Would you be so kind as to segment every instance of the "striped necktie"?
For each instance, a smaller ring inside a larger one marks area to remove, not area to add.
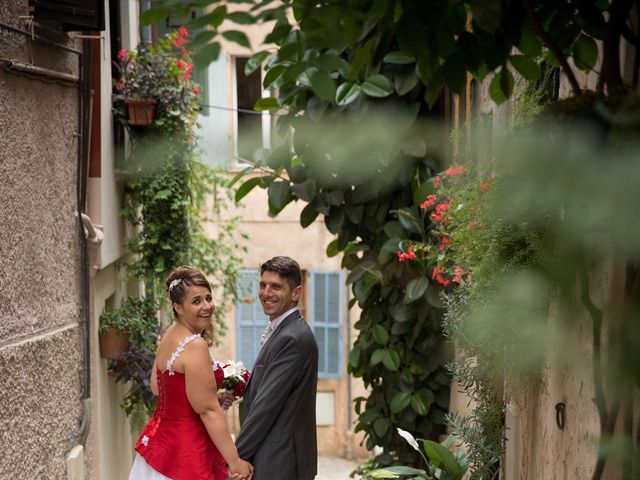
[[[273,331],[273,329],[271,323],[269,323],[266,328],[261,338],[260,343],[261,347],[267,341]]]

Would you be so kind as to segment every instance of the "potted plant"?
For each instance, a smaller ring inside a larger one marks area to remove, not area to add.
[[[115,64],[120,74],[115,84],[116,102],[123,102],[127,107],[128,114],[127,123],[134,126],[143,126],[152,124],[159,117],[185,113],[189,115],[197,110],[196,98],[199,93],[199,87],[191,79],[193,67],[188,50],[185,46],[187,41],[188,31],[184,26],[177,31],[168,34],[154,46],[142,45],[135,51],[120,49]]]
[[[139,345],[144,343],[150,332],[155,332],[157,328],[156,306],[152,300],[146,299],[127,298],[118,309],[107,309],[100,315],[98,329],[101,357],[113,360],[121,359],[130,341]]]

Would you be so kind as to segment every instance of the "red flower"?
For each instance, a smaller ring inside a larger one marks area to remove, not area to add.
[[[184,68],[185,64],[181,59],[177,59],[176,62],[176,66],[180,69]]]
[[[198,95],[200,92],[199,87],[198,89],[197,87],[193,89],[193,91],[194,95]]]
[[[425,201],[420,204],[420,209],[425,209],[435,204],[436,200],[436,195],[432,194],[430,194]]]
[[[488,179],[481,184],[481,187],[480,187],[483,192],[487,192],[489,190],[490,186],[493,181],[493,179]]]
[[[466,171],[465,170],[464,166],[460,165],[454,165],[450,167],[444,172],[444,175],[448,177],[452,177],[457,176],[462,174]]]
[[[186,38],[188,35],[188,31],[186,27],[185,26],[181,26],[178,30],[178,34],[180,38]]]
[[[432,275],[432,279],[434,279],[440,274],[440,270],[438,266],[436,265],[434,268]]]
[[[238,397],[242,397],[244,395],[246,388],[246,383],[244,382],[238,382],[233,388],[233,392],[234,396]]]
[[[129,56],[129,53],[127,49],[123,48],[121,49],[120,49],[117,55],[117,58],[122,61],[123,60]]]
[[[406,260],[414,260],[416,259],[416,255],[414,251],[413,250],[413,244],[409,244],[407,251],[405,254],[402,250],[398,250],[397,254],[399,262],[403,262]]]
[[[441,243],[439,248],[442,252],[450,243],[451,245],[451,239],[448,237],[444,236],[440,238],[440,243]]]
[[[224,378],[224,371],[222,366],[218,362],[214,362],[214,374],[217,388],[220,388],[223,382]]]

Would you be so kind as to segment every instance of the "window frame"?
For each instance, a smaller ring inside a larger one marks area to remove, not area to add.
[[[316,327],[331,328],[335,328],[338,333],[338,353],[337,372],[327,372],[327,364],[322,372],[320,361],[318,367],[318,378],[325,379],[341,379],[343,375],[344,324],[345,310],[345,286],[344,273],[341,271],[317,270],[309,270],[308,289],[307,294],[310,325],[317,340]],[[315,313],[316,287],[316,274],[334,275],[338,275],[338,309],[339,317],[337,322],[333,322],[317,321]],[[324,346],[325,350],[324,354],[328,357],[328,341]],[[319,361],[321,354],[319,345]]]
[[[232,160],[228,168],[233,171],[241,170],[250,165],[240,158],[238,152],[238,96],[237,59],[249,59],[251,55],[235,54],[230,55],[232,96],[232,144],[233,142]],[[261,140],[262,148],[271,149],[272,119],[271,113],[267,111],[260,112],[261,118]],[[264,76],[265,74],[264,70],[261,66],[260,72],[261,94],[261,98],[271,97],[271,91],[263,87]]]

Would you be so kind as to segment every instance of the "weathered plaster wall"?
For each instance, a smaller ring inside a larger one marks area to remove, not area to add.
[[[78,153],[78,94],[76,88],[40,81],[0,70],[0,316],[0,412],[0,479],[65,478],[65,457],[72,444],[81,414],[81,315],[80,296],[79,229],[76,215],[76,177]],[[76,55],[30,41],[23,36],[0,29],[0,56],[77,75],[78,60]],[[18,15],[27,15],[27,0],[0,4],[0,21],[22,28]]]

